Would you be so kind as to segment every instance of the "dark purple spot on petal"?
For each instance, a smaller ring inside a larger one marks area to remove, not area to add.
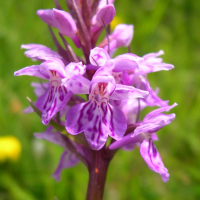
[[[157,155],[157,150],[154,145],[152,145],[153,155],[154,159]]]
[[[92,128],[90,128],[86,129],[90,132],[92,131]]]
[[[75,66],[74,69],[74,71],[77,70],[80,72],[80,70],[78,66]]]
[[[64,99],[64,94],[61,86],[60,85],[58,89],[59,97],[60,101],[63,101]]]
[[[78,82],[78,86],[81,87],[82,87],[82,83]]]
[[[99,54],[95,54],[94,56],[96,60],[101,59],[99,58],[104,58]]]
[[[66,94],[68,93],[66,87],[64,85],[63,88]]]

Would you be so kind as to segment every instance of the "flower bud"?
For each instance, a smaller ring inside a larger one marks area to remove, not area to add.
[[[42,20],[43,21],[50,26],[55,27],[56,27],[55,22],[54,24],[53,10],[49,9],[44,9],[46,10],[39,10],[38,9],[37,14]]]

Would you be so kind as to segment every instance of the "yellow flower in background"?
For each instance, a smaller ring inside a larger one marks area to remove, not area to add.
[[[115,16],[111,23],[110,22],[111,28],[111,30],[115,30],[114,29],[117,25],[122,23],[121,17],[120,19],[118,16]]]
[[[3,136],[5,137],[0,137],[0,162],[3,162],[7,160],[7,159],[13,161],[19,160],[17,159],[19,158],[21,151],[21,144],[20,142],[16,137],[12,136]]]

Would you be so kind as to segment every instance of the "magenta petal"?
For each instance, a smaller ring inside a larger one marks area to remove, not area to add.
[[[72,107],[67,113],[65,117],[65,125],[66,129],[70,134],[75,135],[80,133],[83,132],[83,131],[88,124],[88,120],[82,116],[84,116],[84,109],[92,102],[88,102],[84,103],[78,104]],[[92,117],[92,112],[91,115]]]
[[[126,120],[123,114],[119,109],[112,106],[105,102],[98,103],[94,100],[85,103],[79,104],[71,108],[66,115],[66,121],[65,125],[68,132],[74,135],[79,133],[84,132],[86,138],[90,147],[94,150],[98,150],[102,148],[105,144],[109,135],[117,140],[121,139],[125,132],[127,126],[126,124]]]
[[[91,64],[96,66],[96,65],[100,66],[104,66],[106,63],[108,59],[109,61],[110,57],[107,52],[104,49],[97,47],[93,49],[92,49],[90,53],[90,58],[89,56],[90,62]]]
[[[125,56],[121,55],[122,56],[118,56],[114,58],[115,66],[113,70],[115,72],[127,71],[136,69],[137,67],[138,69],[138,63],[133,59],[127,58],[126,54]]]
[[[46,47],[44,45],[38,44],[22,44],[21,47],[21,49],[28,49],[41,48]]]
[[[47,24],[50,26],[55,27],[56,27],[54,21],[53,14],[53,10],[49,9],[44,9],[46,10],[39,10],[37,11],[37,15]]]
[[[144,121],[150,120],[155,117],[157,117],[157,115],[158,115],[162,112],[167,112],[173,108],[174,107],[178,105],[179,104],[175,103],[173,105],[160,108],[157,109],[152,111],[153,112],[148,113],[144,118]]]
[[[73,38],[77,31],[77,29],[76,24],[74,20],[70,14],[62,10],[53,9],[53,12],[55,24],[56,26],[59,30],[61,34],[68,37]]]
[[[118,100],[122,100],[136,98],[142,98],[146,97],[149,93],[150,92],[142,90],[132,87],[133,86],[129,86],[118,84],[116,84],[116,86],[115,90],[111,96],[110,97],[111,99]]]
[[[122,111],[116,107],[109,104],[106,105],[106,103],[102,103],[101,106],[103,112],[102,116],[102,121],[103,125],[102,126],[109,135],[111,137],[115,139],[116,140],[120,140],[123,136],[124,135],[127,128],[127,126],[126,119]]]
[[[28,44],[26,45],[22,45],[21,48],[28,49],[30,50],[25,51],[25,55],[30,58],[34,60],[47,60],[47,58],[49,58],[54,57],[59,59],[63,59],[57,52],[53,51],[49,48],[45,46],[36,44]]]
[[[45,132],[41,133],[34,133],[35,138],[39,139],[43,139],[58,145],[62,147],[67,148],[62,135],[58,131],[52,132],[52,129],[47,129]]]
[[[101,123],[101,112],[99,107],[96,101],[89,101],[89,102],[78,104],[70,109],[65,118],[65,125],[68,132],[74,135],[80,133],[84,131],[86,139],[87,139],[88,143],[93,150],[97,150],[101,149],[104,145],[107,139],[108,135],[106,132],[106,134],[102,132]]]
[[[117,42],[117,46],[119,47],[123,46],[125,47],[129,45],[133,37],[133,25],[121,24],[120,24],[116,26],[111,36],[111,38],[115,39]]]
[[[65,78],[66,74],[65,71],[64,67],[65,68],[64,64],[60,59],[54,58],[52,58],[40,64],[40,71],[42,74],[47,76],[48,74],[50,78],[50,70],[53,71],[57,72],[61,78]]]
[[[175,116],[175,114],[170,114],[166,115],[164,114],[160,114],[153,119],[145,122],[144,119],[142,125],[137,127],[134,132],[133,135],[134,136],[135,136],[141,133],[152,133],[156,132],[163,127],[169,124],[174,120]]]
[[[147,164],[150,169],[160,174],[164,182],[167,182],[169,178],[169,174],[167,169],[165,167],[159,154],[159,153],[156,148],[152,140],[153,139],[148,139],[150,140],[144,140],[141,145],[140,147],[140,151],[141,155]]]
[[[38,83],[32,82],[31,85],[31,87],[35,88],[34,89],[34,93],[35,93],[37,97],[39,97],[45,93],[46,91],[50,86],[49,82]]]
[[[116,140],[120,140],[123,136],[125,132],[127,127],[126,122],[126,120],[122,112],[117,108],[110,105],[106,102],[102,102],[102,103],[96,105],[96,101],[87,111],[88,116],[90,116],[89,113],[94,109],[93,113],[92,120],[90,123],[84,131],[87,140],[89,144],[93,150],[98,150],[102,148],[105,144],[107,140],[108,136],[108,135]]]
[[[83,62],[76,63],[72,62],[68,64],[65,69],[67,75],[82,75],[84,74],[86,70],[86,66],[81,63]]]
[[[27,67],[26,67],[19,70],[15,72],[14,73],[15,76],[19,76],[23,75],[34,76],[45,79],[48,79],[49,78],[48,75],[43,75],[40,71],[40,65],[35,65]]]
[[[65,150],[61,156],[59,163],[57,168],[52,176],[52,177],[56,179],[56,181],[60,181],[60,179],[61,173],[63,169],[72,167],[76,165],[79,161],[76,156],[69,151],[67,150]]]
[[[64,86],[52,86],[40,97],[39,97],[35,104],[42,112],[42,120],[43,124],[47,125],[50,121],[52,117],[64,107],[71,97],[72,96],[72,92],[68,91],[67,90]]]
[[[152,140],[157,141],[159,140],[157,134],[156,133],[152,133],[152,137],[151,135]]]
[[[164,122],[165,121],[159,120],[161,121],[158,121],[154,123],[144,123],[136,128],[133,133],[132,137],[136,137],[138,135],[142,133],[144,133],[148,135],[147,133],[152,133],[157,131],[162,128],[162,127],[166,125]]]
[[[91,84],[93,83],[100,82],[107,82],[109,81],[113,83],[114,85],[115,83],[115,81],[113,76],[112,75],[112,71],[114,67],[114,61],[111,59],[112,60],[108,60],[104,66],[99,68],[95,73],[92,79]]]
[[[144,76],[132,75],[132,84],[141,89],[145,90],[149,92],[149,95],[144,99],[142,100],[145,101],[148,106],[155,106],[164,107],[168,106],[168,101],[164,101],[157,96],[158,90],[154,91],[151,87],[146,77]]]
[[[151,72],[155,72],[163,70],[170,70],[174,68],[174,66],[170,64],[164,63],[162,62],[162,58],[158,58],[156,57],[165,53],[161,50],[159,52],[155,53],[150,53],[143,56],[144,61],[140,62],[139,66],[141,66],[135,71],[135,75],[143,75]]]
[[[129,145],[133,145],[139,142],[141,143],[144,139],[144,136],[141,134],[134,137],[130,136],[132,135],[131,134],[124,136],[121,140],[117,141],[116,141],[109,146],[109,149],[113,150],[119,148]]]
[[[162,50],[158,51],[160,52],[154,53],[149,53],[143,56],[144,59],[147,60],[148,60],[155,63],[157,62],[158,63],[162,62],[162,59],[160,58],[155,58],[164,54],[164,51]]]
[[[68,78],[62,80],[63,84],[67,89],[71,91],[75,94],[89,94],[90,81],[84,77],[83,76],[75,75],[69,79],[66,79]]]
[[[96,15],[96,19],[97,23],[101,25],[102,26],[103,26],[102,19],[105,25],[107,25],[112,21],[115,15],[115,7],[111,4],[107,5],[105,5],[105,6],[99,9]]]

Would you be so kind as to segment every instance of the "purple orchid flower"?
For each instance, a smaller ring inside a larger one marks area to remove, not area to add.
[[[135,129],[133,135],[131,136],[136,136],[141,133],[151,133],[149,134],[156,132],[163,127],[171,123],[175,117],[175,114],[169,114],[167,115],[160,112],[168,111],[172,108],[178,105],[175,102],[172,106],[168,106],[160,108],[157,109],[151,112],[145,116],[142,123]]]
[[[109,99],[120,100],[131,98],[144,98],[149,93],[132,87],[120,85],[115,83],[114,77],[112,75],[112,71],[114,67],[114,60],[109,60],[104,67],[101,67],[95,74],[91,82],[90,87],[89,101],[85,103],[79,104],[71,108],[66,115],[66,120],[65,125],[68,132],[74,135],[84,132],[87,140],[89,144],[92,149],[97,150],[101,149],[105,144],[109,135],[116,140],[120,140],[123,136],[126,130],[127,125],[126,123],[126,119],[123,114],[122,111],[108,103]]]
[[[60,180],[61,173],[63,169],[70,168],[76,165],[79,161],[79,160],[74,154],[69,151],[67,146],[64,140],[65,140],[65,136],[64,136],[60,133],[57,131],[53,132],[53,128],[51,126],[49,127],[48,127],[46,131],[42,133],[35,133],[34,136],[39,139],[43,139],[55,144],[56,144],[64,148],[64,152],[62,154],[57,168],[52,176],[53,177],[58,181]],[[79,150],[81,149],[77,147],[79,146],[74,144],[77,149]]]
[[[44,83],[38,83],[32,82],[31,85],[34,89],[34,92],[37,97],[39,97],[43,95],[49,87],[49,83],[48,82]],[[23,113],[29,113],[34,112],[33,108],[30,106],[26,108],[23,110]]]
[[[140,151],[141,155],[147,164],[150,169],[160,174],[163,181],[166,182],[169,180],[169,174],[167,168],[165,168],[165,167],[160,156],[160,155],[151,138],[147,139],[149,140],[144,139],[140,146]]]
[[[42,61],[48,60],[48,58],[53,58],[51,57],[57,58],[63,61],[63,62],[68,64],[68,63],[61,55],[47,47],[43,45],[37,44],[24,44],[26,45],[21,45],[22,50],[23,49],[27,49],[24,54],[29,58],[31,58],[34,62],[35,60]]]
[[[170,64],[164,63],[163,63],[161,58],[156,58],[159,56],[165,53],[161,50],[159,52],[155,53],[151,53],[147,54],[142,57],[140,57],[136,55],[131,53],[127,53],[119,56],[119,59],[122,55],[125,58],[133,60],[138,63],[139,67],[134,71],[134,75],[145,75],[152,72],[155,72],[163,70],[170,70],[174,68],[174,66]]]
[[[145,75],[140,75],[140,76],[133,74],[132,73],[129,77],[131,84],[140,89],[145,90],[149,92],[149,94],[146,98],[142,99],[141,98],[141,102],[146,102],[144,103],[148,106],[155,106],[164,107],[168,106],[168,102],[170,101],[164,101],[158,97],[158,88],[154,91],[151,87]]]
[[[43,21],[50,26],[55,27],[56,27],[54,20],[53,14],[53,10],[49,9],[44,9],[46,10],[39,10],[38,9],[37,14],[42,20]]]
[[[122,47],[128,47],[130,44],[132,40],[134,31],[133,32],[134,27],[133,25],[121,24],[120,24],[116,26],[113,32],[109,37],[110,43],[110,55],[113,55],[117,49],[117,48]],[[108,45],[107,44],[104,48],[107,52],[108,50]]]
[[[13,74],[17,76],[24,75],[35,76],[41,79],[45,79],[47,82],[31,83],[38,100],[34,104],[29,98],[29,102],[32,107],[27,108],[24,112],[32,112],[41,113],[42,122],[46,125],[50,123],[56,130],[50,127],[43,133],[34,133],[36,138],[44,139],[60,146],[64,148],[58,166],[53,175],[58,182],[61,177],[61,171],[66,168],[72,167],[80,161],[84,163],[88,169],[90,175],[86,199],[91,199],[95,196],[102,198],[108,166],[116,151],[112,151],[121,147],[124,150],[133,150],[137,145],[140,149],[141,155],[151,170],[160,174],[164,182],[168,182],[169,176],[168,170],[165,167],[153,141],[158,139],[156,132],[163,127],[169,124],[175,118],[175,114],[163,114],[162,112],[169,110],[177,105],[168,106],[168,101],[164,101],[158,97],[158,90],[153,91],[147,78],[148,73],[171,69],[175,66],[163,62],[159,56],[163,54],[162,50],[156,53],[150,53],[140,57],[131,53],[122,54],[112,58],[113,55],[119,47],[128,47],[133,37],[134,31],[134,25],[120,24],[115,27],[114,31],[110,34],[109,25],[115,15],[114,0],[66,0],[67,6],[70,13],[64,11],[58,1],[54,0],[57,9],[38,10],[37,14],[49,27],[50,33],[57,49],[57,53],[44,45],[32,44],[22,45],[22,48],[26,49],[25,55],[35,61],[41,61],[41,65],[34,65],[18,70]],[[146,115],[142,121],[140,121],[140,113],[146,106],[157,106],[161,107]],[[64,36],[68,37],[75,43],[76,47],[81,48],[83,57],[77,56],[66,40]],[[107,37],[96,47],[100,35],[105,27]],[[58,30],[61,41],[57,41],[57,37],[52,30],[52,26]],[[112,138],[110,146],[106,146],[107,140],[109,136]],[[83,94],[87,100],[86,100],[77,94]],[[64,124],[68,134],[64,129]],[[65,120],[62,118],[65,114]]]
[[[104,24],[106,25],[110,24],[110,23],[113,19],[115,15],[115,9],[114,5],[110,4],[106,5],[105,5],[99,8],[97,12],[93,17],[91,22],[92,26],[91,29],[91,33],[93,33],[97,31],[100,27],[104,26]]]
[[[85,72],[85,65],[82,65],[82,63],[71,63],[65,67],[62,61],[53,57],[52,59],[44,62],[39,65],[35,65],[28,67],[26,67],[14,73],[15,76],[25,75],[34,76],[45,79],[49,80],[50,86],[43,95],[39,97],[35,104],[42,112],[42,121],[46,126],[52,117],[58,112],[63,109],[66,104],[72,96],[73,92],[77,94],[84,93],[88,93],[89,89],[84,87],[89,81],[82,76]],[[67,82],[69,86],[69,89],[61,82],[63,81]]]
[[[91,65],[87,66],[87,69],[91,69],[95,70],[105,65],[107,61],[111,59],[111,58],[106,51],[102,48],[97,47],[93,49],[92,49],[90,53],[90,61]],[[118,56],[113,59],[114,63],[114,67],[112,71],[113,72],[117,72],[128,71],[135,70],[138,66],[137,62],[132,58],[127,58],[126,54],[122,54],[121,56]],[[124,55],[126,56],[123,56]]]
[[[142,122],[137,124],[132,124],[136,126],[136,127],[133,133],[133,134],[126,135],[122,140],[114,142],[114,143],[110,145],[109,149],[114,149],[129,145],[134,145],[132,144],[140,143],[140,151],[141,155],[151,170],[152,170],[160,174],[164,182],[167,182],[169,177],[168,170],[165,168],[161,158],[152,140],[156,140],[155,134],[158,130],[172,122],[175,117],[175,114],[165,114],[161,113],[169,110],[177,105],[175,102],[172,106],[168,106],[160,108],[157,109],[153,111],[146,115]]]
[[[124,84],[129,85],[133,85],[138,88],[149,92],[149,95],[145,98],[140,101],[145,101],[145,103],[149,106],[156,106],[163,107],[168,106],[168,101],[164,101],[157,96],[158,90],[154,91],[151,87],[146,77],[146,73],[154,72],[162,70],[169,70],[173,68],[173,65],[164,63],[162,63],[162,58],[156,58],[164,52],[162,51],[157,52],[159,53],[151,53],[146,55],[142,57],[137,56],[137,55],[129,53],[118,56],[114,59],[122,59],[126,60],[133,61],[137,63],[138,67],[132,70],[126,71],[122,73],[116,75],[116,79],[118,79],[118,82]],[[118,78],[117,76],[121,75]]]

